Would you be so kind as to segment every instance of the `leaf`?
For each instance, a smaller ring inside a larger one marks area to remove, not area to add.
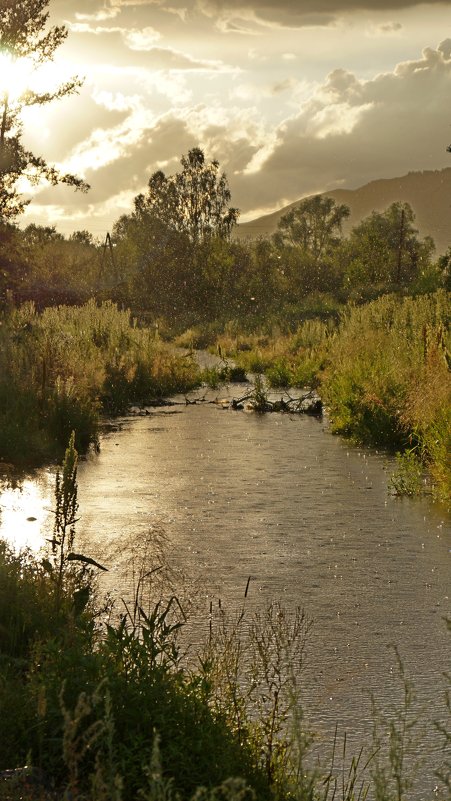
[[[66,558],[67,561],[77,561],[86,564],[92,565],[104,571],[108,572],[107,568],[103,566],[95,560],[93,558],[85,556],[81,554],[73,553],[69,553]]]
[[[78,617],[83,612],[89,600],[90,594],[90,587],[86,586],[74,592],[74,607],[75,613]]]

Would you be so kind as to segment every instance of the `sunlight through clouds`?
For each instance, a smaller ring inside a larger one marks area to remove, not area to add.
[[[451,32],[451,2],[419,4],[403,0],[369,0],[304,0],[258,0],[196,0],[188,5],[181,0],[59,0],[62,21],[69,25],[70,33],[52,77],[77,74],[87,76],[79,98],[72,98],[54,112],[42,107],[38,124],[31,110],[25,114],[25,127],[36,129],[30,136],[64,168],[83,174],[92,186],[90,196],[71,196],[67,206],[67,228],[75,211],[84,216],[88,229],[94,212],[110,228],[117,217],[113,198],[137,195],[161,162],[176,170],[181,155],[191,147],[202,146],[208,158],[217,158],[228,175],[234,203],[248,216],[315,192],[343,185],[354,187],[375,177],[389,177],[410,170],[448,167],[447,155],[451,70],[443,48],[436,48],[445,30]],[[45,204],[56,205],[48,188],[33,190],[36,221],[43,218]]]

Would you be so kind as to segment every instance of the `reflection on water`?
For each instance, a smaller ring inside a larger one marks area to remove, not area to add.
[[[53,505],[53,475],[41,470],[36,476],[3,488],[0,494],[0,537],[5,540],[17,551],[28,548],[37,553],[44,545],[46,537],[51,529],[52,523],[50,510]]]
[[[208,405],[153,410],[147,416],[123,419],[121,428],[103,435],[101,451],[79,465],[79,497],[81,516],[77,537],[83,551],[111,569],[101,581],[120,596],[131,595],[137,544],[150,529],[162,527],[169,537],[173,567],[184,572],[185,592],[203,586],[203,617],[206,621],[210,600],[220,599],[231,608],[241,603],[248,576],[252,577],[247,605],[258,608],[277,598],[290,608],[300,604],[314,621],[304,682],[307,712],[320,741],[330,743],[336,723],[349,734],[349,749],[370,737],[370,691],[387,710],[402,697],[392,644],[396,644],[416,687],[418,714],[427,721],[421,736],[422,759],[421,786],[411,798],[430,798],[439,745],[431,721],[443,718],[443,671],[449,667],[450,641],[443,619],[449,613],[451,528],[449,515],[428,500],[395,499],[387,494],[387,457],[357,450],[325,431],[323,423],[317,419],[227,411]],[[42,507],[50,505],[48,489],[29,483],[30,499],[16,518],[15,529],[22,514],[22,530],[41,521],[37,499],[42,498]],[[146,567],[155,567],[161,556],[147,539]],[[30,515],[38,520],[25,522]]]

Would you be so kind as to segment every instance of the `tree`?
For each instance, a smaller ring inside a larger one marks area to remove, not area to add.
[[[0,307],[7,296],[8,291],[16,291],[23,283],[27,274],[27,268],[25,254],[23,244],[23,233],[15,226],[10,223],[4,222],[0,218]]]
[[[159,220],[168,228],[188,235],[191,242],[197,243],[213,236],[228,238],[238,218],[239,213],[237,209],[229,206],[231,195],[225,173],[219,174],[219,164],[216,160],[207,165],[203,151],[199,148],[194,148],[181,158],[182,171],[168,177],[161,171],[154,172],[149,181],[147,193],[138,195],[134,201],[136,217],[144,219],[150,215]]]
[[[274,240],[279,246],[286,245],[299,248],[311,257],[316,264],[325,256],[329,255],[331,251],[340,241],[343,221],[350,216],[350,208],[343,204],[337,205],[332,198],[321,195],[316,195],[306,199],[279,219],[278,230],[274,236]]]
[[[21,213],[28,202],[21,197],[17,184],[20,178],[25,177],[35,186],[44,178],[53,185],[61,182],[86,192],[89,186],[75,175],[61,173],[55,166],[49,165],[43,157],[35,155],[22,145],[22,129],[21,112],[26,107],[46,104],[54,100],[77,92],[82,82],[75,77],[59,86],[55,91],[42,93],[25,89],[15,96],[14,91],[15,76],[24,65],[32,72],[53,58],[55,51],[67,37],[67,29],[63,26],[47,27],[49,0],[0,0],[0,221],[12,220]]]
[[[315,291],[328,291],[335,288],[340,282],[340,277],[337,273],[336,253],[341,240],[343,222],[350,214],[350,208],[343,204],[337,205],[331,197],[317,195],[305,199],[299,205],[292,209],[280,219],[277,232],[273,237],[273,241],[280,251],[282,267],[289,283],[296,294],[305,295]]]
[[[120,266],[121,282],[127,287],[128,299],[133,305],[150,311],[156,316],[165,315],[174,317],[183,313],[188,304],[188,288],[192,283],[192,246],[186,234],[169,229],[161,219],[152,213],[142,210],[129,215],[122,215],[114,225],[112,234],[117,262]]]
[[[415,215],[409,203],[395,202],[383,212],[374,212],[363,220],[352,230],[349,240],[344,249],[346,264],[345,270],[348,284],[381,283],[394,283],[400,285],[412,283],[420,271],[429,264],[435,246],[431,238],[427,236],[422,242],[418,237],[418,230],[414,227]]]

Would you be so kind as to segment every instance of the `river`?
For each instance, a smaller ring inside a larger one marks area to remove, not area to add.
[[[351,748],[370,741],[370,693],[389,716],[404,694],[392,645],[396,645],[415,688],[416,743],[415,756],[419,761],[417,784],[410,798],[432,798],[441,745],[432,721],[445,718],[443,672],[449,668],[451,637],[443,620],[450,611],[451,518],[449,512],[429,499],[394,498],[387,489],[394,461],[382,453],[358,449],[329,432],[326,419],[225,410],[214,404],[182,405],[148,410],[149,414],[124,416],[103,432],[100,451],[80,462],[78,475],[81,518],[76,536],[83,550],[109,568],[102,585],[115,595],[130,599],[141,558],[152,568],[165,556],[183,585],[182,596],[193,599],[194,616],[206,620],[210,603],[220,602],[231,609],[241,606],[247,581],[251,575],[247,603],[252,611],[278,599],[290,610],[299,604],[313,621],[303,679],[306,714],[316,735],[317,749],[322,753],[329,748],[335,725],[347,732]],[[48,508],[52,506],[53,473],[42,470],[14,489],[3,489],[0,535],[37,548],[44,536]],[[245,391],[242,386],[231,389],[235,398]],[[168,540],[161,544],[159,532],[163,532]]]

